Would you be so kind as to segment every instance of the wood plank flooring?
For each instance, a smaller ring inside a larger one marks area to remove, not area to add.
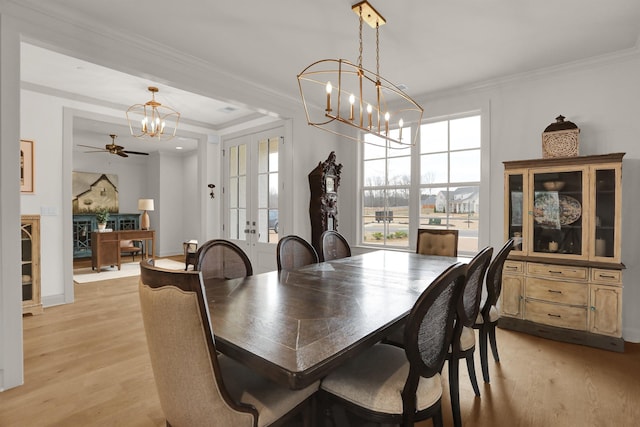
[[[24,317],[25,385],[0,393],[0,426],[164,426],[164,417],[159,404],[149,360],[137,295],[137,277],[75,285],[76,303],[45,309],[42,315]],[[463,421],[466,426],[552,426],[630,426],[636,426],[640,417],[640,344],[627,344],[623,354],[546,340],[507,330],[498,330],[498,343],[502,362],[497,364],[490,360],[491,385],[482,384],[479,356],[476,350],[476,364],[483,397],[475,399],[463,361],[460,365],[461,404]],[[446,381],[443,405],[446,426],[452,425],[448,388]],[[420,426],[431,426],[431,422],[422,422]]]

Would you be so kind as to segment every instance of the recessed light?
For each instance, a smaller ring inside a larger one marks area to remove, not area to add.
[[[232,106],[227,106],[218,110],[221,112],[226,113],[231,113],[239,109]]]
[[[178,146],[177,145],[176,150],[181,150],[184,148],[182,146]]]

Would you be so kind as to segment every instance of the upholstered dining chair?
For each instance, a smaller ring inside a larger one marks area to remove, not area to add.
[[[141,274],[139,282],[139,293],[142,315],[152,367],[161,406],[165,416],[167,426],[179,427],[242,426],[250,427],[269,426],[299,414],[303,415],[305,423],[309,423],[313,415],[310,400],[319,387],[319,381],[301,390],[292,390],[274,383],[228,357],[217,353],[205,292],[202,283],[202,273],[197,271],[168,270],[155,267],[152,260],[141,262]]]
[[[452,406],[454,426],[462,426],[460,411],[459,392],[459,359],[466,359],[468,373],[476,396],[480,396],[475,369],[474,357],[475,347],[475,333],[473,328],[479,312],[484,280],[493,252],[493,247],[486,247],[475,255],[468,265],[463,290],[457,305],[457,313],[455,333],[452,345],[448,353],[449,367],[449,386]]]
[[[351,250],[348,243],[344,237],[336,231],[332,230],[327,230],[322,233],[320,240],[320,248],[321,246],[320,254],[322,258],[322,261],[328,261],[352,256],[351,255]]]
[[[480,351],[480,357],[482,368],[484,382],[489,383],[490,381],[488,363],[488,354],[487,345],[489,340],[495,362],[500,362],[499,357],[496,339],[496,327],[499,317],[499,312],[496,305],[500,295],[502,286],[502,276],[505,260],[513,248],[514,243],[514,239],[509,239],[500,250],[491,262],[488,269],[485,282],[487,291],[485,301],[481,304],[481,308],[473,328],[479,329]]]
[[[277,246],[277,263],[278,271],[287,270],[289,271],[294,270],[303,266],[319,262],[319,258],[315,249],[306,241],[300,237],[295,235],[289,235],[280,239]]]
[[[204,279],[216,278],[223,279],[239,278],[253,275],[252,265],[248,257],[243,250],[232,242],[222,239],[214,239],[206,242],[197,250],[197,263],[194,269],[201,271]]]
[[[416,253],[426,255],[457,256],[458,240],[458,229],[418,229],[417,244]]]
[[[456,304],[464,283],[466,264],[456,263],[434,280],[417,300],[406,321],[404,350],[396,346],[380,343],[339,367],[322,380],[321,395],[328,404],[338,403],[357,416],[379,423],[399,424],[410,427],[417,421],[432,418],[434,426],[439,427],[443,425],[441,402],[443,390],[440,374],[453,338]]]

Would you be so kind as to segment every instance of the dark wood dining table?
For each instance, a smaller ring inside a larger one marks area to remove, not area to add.
[[[398,251],[381,250],[360,255],[306,266],[291,272],[270,272],[239,279],[204,281],[217,349],[277,382],[292,389],[302,388],[325,376],[339,365],[370,347],[401,326],[419,296],[439,274],[458,261],[466,263],[468,258],[430,256]]]

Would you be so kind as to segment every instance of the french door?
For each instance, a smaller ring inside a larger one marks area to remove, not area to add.
[[[224,235],[243,249],[250,258],[255,273],[276,270],[276,248],[279,238],[279,164],[280,148],[285,130],[281,127],[273,129],[230,139],[224,142],[223,149],[224,174],[225,178],[224,201]]]

